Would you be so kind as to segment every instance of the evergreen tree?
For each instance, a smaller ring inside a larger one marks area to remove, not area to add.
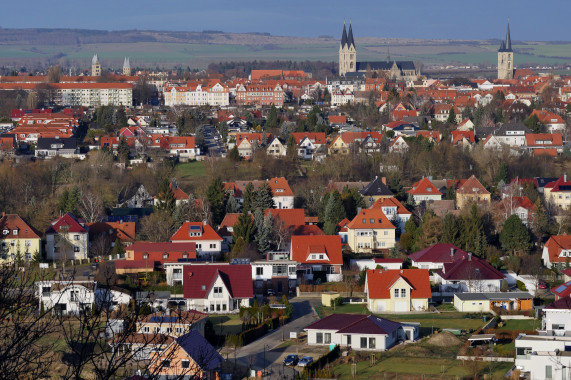
[[[243,210],[246,211],[252,211],[252,205],[254,197],[254,188],[252,183],[248,182],[243,193],[242,192],[243,206]]]
[[[469,215],[461,219],[462,221],[462,232],[461,236],[462,240],[463,248],[467,251],[473,252],[477,255],[481,255],[485,252],[486,240],[482,219],[477,206],[474,202],[470,209]]]
[[[226,198],[226,194],[223,188],[223,183],[220,177],[216,177],[212,182],[208,188],[206,194],[207,200],[210,206],[210,210],[212,215],[212,222],[216,227],[220,224],[223,219],[225,215]]]
[[[240,157],[237,145],[234,145],[233,147],[228,154],[228,158],[232,161],[235,162],[239,162],[241,158]]]
[[[499,239],[503,249],[507,252],[512,252],[514,255],[518,252],[527,252],[530,247],[530,236],[528,231],[517,214],[512,214],[504,223],[503,229],[500,235]]]
[[[346,188],[343,191],[342,195],[341,195],[346,216],[351,221],[357,214],[359,209],[365,208],[366,206],[363,196],[359,192],[355,187],[350,189]]]
[[[233,195],[229,195],[227,200],[226,207],[226,213],[237,213],[240,211],[240,207],[239,203]]]
[[[125,138],[121,136],[121,138],[118,145],[117,151],[120,162],[128,163],[130,152],[130,149]]]
[[[262,228],[257,235],[257,239],[256,239],[258,246],[258,250],[263,254],[267,252],[271,249],[271,245],[273,228],[273,220],[270,211],[263,220]]]
[[[257,239],[258,235],[263,229],[263,227],[265,219],[264,214],[264,210],[261,208],[256,208],[253,213],[254,219],[254,225],[256,236],[256,241]]]
[[[126,114],[124,108],[120,107],[117,110],[116,114],[117,122],[118,127],[123,128],[128,126],[128,122]]]
[[[346,217],[345,210],[343,206],[343,202],[340,195],[338,191],[333,191],[329,197],[325,208],[324,219],[325,220],[324,224],[325,228],[329,223],[329,232],[333,231],[333,235],[337,224]]]
[[[497,183],[498,182],[502,181],[505,183],[504,184],[508,182],[508,173],[507,166],[505,162],[502,162],[500,165],[499,171],[495,178]]]
[[[259,187],[257,191],[255,191],[255,195],[253,201],[253,208],[261,208],[262,210],[272,208],[276,208],[273,199],[273,194],[269,184],[266,182]]]
[[[328,192],[323,195],[323,196],[318,206],[318,217],[319,221],[323,224],[325,223],[325,210],[328,203],[329,197],[330,197],[332,192]]]
[[[456,125],[456,115],[454,109],[454,107],[453,106],[450,110],[449,115],[446,122],[449,124],[454,125]]]
[[[457,220],[455,216],[451,213],[447,213],[444,218],[443,223],[443,227],[442,236],[440,242],[443,243],[448,243],[458,245],[459,233],[459,228]]]
[[[125,251],[121,242],[119,239],[120,238],[116,238],[113,249],[112,254],[115,257],[120,258],[124,257]]]
[[[524,122],[525,125],[535,133],[542,133],[543,131],[543,127],[541,123],[539,121],[538,117],[534,114],[527,118]]]
[[[410,217],[408,221],[405,224],[404,228],[406,233],[410,234],[413,238],[415,235],[418,227],[413,217]]]
[[[247,244],[254,240],[255,228],[254,222],[251,216],[248,212],[244,212],[240,214],[240,215],[236,223],[233,227],[233,237],[236,242],[239,237],[245,242],[243,243]]]
[[[297,156],[297,145],[293,136],[294,135],[289,135],[287,142],[286,153],[287,156],[291,158],[296,158]]]
[[[159,186],[158,201],[156,208],[158,210],[163,210],[167,211],[171,215],[176,207],[176,199],[173,191],[170,185],[170,181],[166,178],[161,181]]]
[[[232,248],[231,253],[231,258],[235,258],[237,257],[243,252],[247,245],[242,237],[238,237],[235,242]]]
[[[269,111],[266,122],[266,126],[269,128],[274,128],[278,126],[278,118],[276,106],[272,105]]]
[[[451,186],[447,188],[445,196],[446,201],[447,200],[455,200],[456,198],[456,190],[454,185],[452,184]]]

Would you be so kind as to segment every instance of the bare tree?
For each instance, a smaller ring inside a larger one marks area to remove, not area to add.
[[[100,195],[91,191],[83,192],[83,193],[79,203],[79,211],[81,216],[87,223],[91,223],[100,222],[105,214],[103,201]]]

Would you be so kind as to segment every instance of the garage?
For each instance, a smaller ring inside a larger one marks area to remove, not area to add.
[[[409,311],[408,302],[404,301],[395,301],[394,304],[394,308],[395,312],[407,312]]]

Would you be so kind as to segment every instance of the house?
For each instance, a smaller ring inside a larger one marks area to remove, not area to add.
[[[500,151],[504,149],[504,145],[497,137],[497,136],[490,134],[483,141],[483,148],[491,150]]]
[[[89,240],[90,244],[109,243],[113,248],[117,239],[124,246],[129,246],[135,241],[136,223],[134,222],[124,222],[120,220],[116,222],[111,222],[107,221],[103,222],[86,223],[89,231]]]
[[[178,337],[193,331],[197,331],[204,336],[204,326],[208,316],[207,314],[194,310],[185,311],[168,309],[166,312],[158,312],[143,316],[136,322],[136,331],[141,334],[164,334],[174,337]]]
[[[186,222],[173,234],[169,240],[174,243],[196,243],[196,257],[209,260],[219,256],[222,250],[222,242],[223,240],[209,224],[205,222]]]
[[[276,177],[265,181],[261,180],[228,182],[224,183],[224,190],[237,199],[241,203],[243,203],[242,195],[248,183],[252,184],[255,191],[266,182],[272,191],[275,208],[280,209],[289,209],[293,208],[294,200],[294,195],[287,180],[283,177]]]
[[[411,217],[412,213],[405,208],[396,198],[392,197],[388,198],[381,198],[376,200],[369,208],[374,209],[381,209],[382,211],[397,228],[402,232],[406,223]]]
[[[136,208],[148,208],[153,207],[154,203],[154,198],[146,189],[143,184],[136,184],[121,191],[119,195],[118,200],[117,207]]]
[[[384,270],[397,270],[402,269],[403,263],[403,259],[395,258],[373,258],[369,259],[350,259],[350,268],[357,268],[360,272],[364,269],[376,269],[378,266]]]
[[[52,158],[56,156],[59,156],[67,158],[74,158],[77,152],[77,139],[71,137],[69,138],[38,138],[36,147],[35,152],[35,157],[42,158]]]
[[[498,139],[500,143],[513,147],[523,147],[525,144],[525,135],[533,132],[523,124],[506,123],[502,125],[496,129],[492,132],[494,136]]]
[[[475,136],[474,131],[469,131],[455,130],[451,132],[451,145],[458,145],[463,148],[467,148],[465,147],[471,148],[475,143]]]
[[[341,243],[340,237],[335,235],[297,235],[291,237],[290,260],[297,262],[297,274],[298,282],[308,281],[319,282],[336,282],[342,280],[342,269],[343,263]]]
[[[155,262],[159,262],[163,264],[166,262],[176,262],[181,259],[188,259],[192,260],[197,258],[197,244],[194,242],[160,242],[156,243],[150,242],[135,242],[135,243],[125,248],[125,259],[128,260]]]
[[[389,148],[389,152],[394,153],[405,153],[408,151],[409,147],[408,143],[407,143],[402,135],[399,135],[390,143]]]
[[[51,310],[55,313],[60,315],[77,314],[90,311],[95,301],[95,292],[97,287],[97,283],[93,281],[42,281],[36,282],[37,294],[39,301],[39,310]]]
[[[297,145],[297,151],[299,157],[305,160],[311,160],[315,158],[316,151],[327,144],[325,132],[294,132],[290,134],[292,135]]]
[[[336,345],[354,350],[375,351],[385,351],[400,341],[413,341],[419,338],[419,330],[418,326],[404,324],[392,321],[372,315],[350,314],[332,314],[311,324],[303,329],[307,332],[307,344],[311,346],[314,345],[321,345],[325,346]]]
[[[503,212],[505,219],[514,214],[518,216],[522,222],[526,227],[529,227],[532,221],[534,213],[537,208],[535,204],[526,196],[505,196],[500,202],[500,210]]]
[[[411,260],[411,265],[423,269],[436,270],[444,268],[444,264],[452,263],[458,260],[461,260],[468,256],[468,253],[464,251],[452,244],[448,243],[438,243],[414,253],[409,256]]]
[[[424,311],[428,310],[428,302],[432,295],[430,285],[428,269],[420,269],[382,270],[366,270],[365,292],[367,295],[367,307],[372,312],[397,312]]]
[[[274,290],[276,294],[289,294],[294,291],[297,284],[297,262],[290,259],[289,254],[285,253],[268,253],[265,260],[256,260],[251,262],[252,274],[252,278],[254,289],[259,293],[266,294],[265,288]]]
[[[17,214],[7,214],[3,213],[0,222],[0,229],[2,233],[0,236],[1,245],[2,249],[0,255],[0,263],[14,262],[16,260],[24,260],[28,262],[32,260],[35,255],[41,255],[42,250],[41,237],[40,233],[37,231]]]
[[[178,183],[174,177],[169,184],[169,188],[171,189],[173,196],[175,200],[176,206],[180,206],[183,204],[189,204],[190,195],[183,191],[178,184]],[[164,201],[161,200],[163,194],[159,193],[154,199],[154,205],[157,206]]]
[[[571,297],[564,297],[546,306],[543,310],[542,330],[552,331],[554,335],[563,335],[567,331],[571,331]]]
[[[124,306],[129,305],[132,299],[131,292],[125,289],[119,287],[113,286],[109,287],[97,286],[94,297],[95,305],[100,309],[111,311],[115,311],[122,305]]]
[[[219,370],[225,360],[222,357],[202,335],[196,331],[192,331],[184,335],[177,337],[166,349],[151,356],[151,360],[148,368],[148,372],[161,379],[199,379],[212,380],[219,379]]]
[[[528,134],[525,136],[526,142],[524,147],[534,155],[543,154],[547,154],[555,156],[563,152],[563,146],[564,148],[562,133],[539,133],[537,134]]]
[[[115,334],[109,344],[113,353],[117,350],[121,352],[125,351],[130,352],[134,361],[150,360],[151,356],[158,352],[163,352],[175,339],[174,337],[164,334],[151,334],[131,333],[126,336],[123,334]]]
[[[501,309],[511,311],[520,311],[531,310],[533,307],[533,296],[526,292],[492,292],[490,293],[458,293],[454,294],[454,306],[459,312],[480,313],[488,313],[496,309]]]
[[[556,287],[551,289],[551,291],[555,296],[556,300],[567,298],[571,297],[571,281],[568,281]]]
[[[463,120],[457,125],[456,129],[462,131],[467,131],[474,130],[474,123],[468,118],[467,118]]]
[[[277,158],[286,156],[287,152],[287,148],[285,144],[282,143],[278,137],[274,137],[274,138],[267,147],[266,151],[269,156],[272,156]]]
[[[328,148],[328,155],[344,154],[342,155],[349,154],[350,148],[349,144],[345,142],[341,135],[337,135],[331,143]]]
[[[478,180],[473,174],[471,177],[466,180],[457,188],[456,193],[456,206],[460,209],[473,202],[480,204],[483,203],[490,203],[490,193]]]
[[[471,292],[497,292],[501,291],[503,281],[506,279],[506,276],[492,266],[487,261],[475,257],[469,252],[468,256],[450,263],[445,263],[443,268],[434,272],[434,282],[440,285],[440,291],[444,293]]]
[[[251,264],[194,264],[183,266],[183,278],[182,282],[183,290],[183,295],[187,302],[187,308],[203,311],[207,313],[237,313],[242,306],[246,307],[250,307],[250,301],[253,297],[252,276]]]
[[[432,183],[428,178],[424,177],[421,180],[412,185],[411,189],[406,192],[411,195],[416,203],[418,204],[424,201],[433,201],[442,199],[442,194]]]
[[[547,129],[548,133],[554,133],[558,132],[561,133],[565,131],[566,127],[566,123],[561,116],[552,112],[547,111],[534,109],[530,116],[536,116],[541,124]]]
[[[376,175],[375,179],[358,192],[363,196],[367,207],[369,207],[374,204],[377,200],[381,199],[394,197],[393,193],[391,192],[386,183],[386,177],[382,177],[380,180]]]
[[[58,219],[52,222],[46,233],[46,258],[53,261],[58,260],[80,260],[87,259],[89,238],[88,228],[82,220],[77,218],[70,213],[66,213]]]
[[[557,207],[564,210],[568,210],[571,206],[571,181],[567,181],[567,175],[565,174],[555,181],[548,184],[543,187],[545,200],[553,204]]]
[[[16,141],[14,136],[0,136],[0,157],[12,157],[14,156],[17,149]]]
[[[385,215],[381,209],[362,209],[347,226],[347,243],[353,252],[359,253],[364,252],[370,252],[379,249],[388,249],[394,247],[395,243],[395,232],[396,228]]]

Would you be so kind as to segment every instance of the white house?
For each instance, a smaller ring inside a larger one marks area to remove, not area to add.
[[[400,340],[413,341],[417,339],[419,335],[419,327],[412,324],[404,324],[371,315],[351,314],[332,314],[308,326],[304,329],[307,333],[307,344],[327,346],[334,345],[355,350],[376,351],[384,351],[388,349]]]
[[[223,240],[205,220],[204,222],[186,222],[171,236],[170,241],[173,242],[194,242],[196,245],[197,257],[203,259],[209,260],[220,256],[222,249],[222,244]]]
[[[360,272],[364,269],[369,269],[373,270],[379,267],[385,270],[397,270],[402,269],[403,261],[402,259],[394,258],[386,258],[388,259],[380,258],[372,258],[368,259],[350,259],[350,268],[357,268]]]
[[[52,222],[50,227],[46,230],[46,252],[48,260],[78,260],[87,259],[89,244],[89,238],[88,229],[83,221],[77,218],[70,213],[66,213],[58,219]]]
[[[565,332],[571,332],[571,297],[564,297],[552,303],[544,308],[543,311],[544,315],[542,325],[542,330],[548,331],[553,335],[560,336],[565,334]]]
[[[124,289],[117,287],[112,287],[108,288],[102,287],[97,287],[95,291],[95,304],[100,308],[113,311],[117,309],[121,305],[128,305],[132,299],[130,292]]]
[[[267,147],[266,150],[267,154],[274,157],[281,157],[286,156],[287,152],[287,147],[282,143],[278,137],[274,137],[274,138]]]
[[[395,197],[391,197],[389,198],[380,198],[375,201],[370,207],[371,209],[380,208],[387,218],[402,232],[404,231],[404,227],[406,223],[411,217],[412,213],[405,208]]]
[[[254,288],[259,291],[266,287],[272,289],[278,294],[282,293],[287,294],[295,288],[297,284],[297,262],[289,259],[289,252],[284,253],[268,253],[268,259],[264,260],[258,260],[251,262],[252,278]]]
[[[443,269],[434,272],[434,282],[440,285],[440,291],[446,293],[469,292],[479,293],[480,292],[497,292],[501,291],[502,282],[506,279],[505,275],[493,267],[484,260],[474,257],[468,252],[468,256],[451,263],[445,263]]]
[[[426,248],[425,248],[410,255],[411,263],[412,266],[422,269],[436,270],[444,268],[444,264],[448,263],[452,263],[463,258],[468,257],[468,253],[449,243],[439,243]]]
[[[37,295],[39,299],[39,309],[47,311],[51,309],[54,313],[64,315],[90,311],[94,304],[95,300],[95,293],[97,286],[96,281],[41,281],[36,283],[37,291]]]

